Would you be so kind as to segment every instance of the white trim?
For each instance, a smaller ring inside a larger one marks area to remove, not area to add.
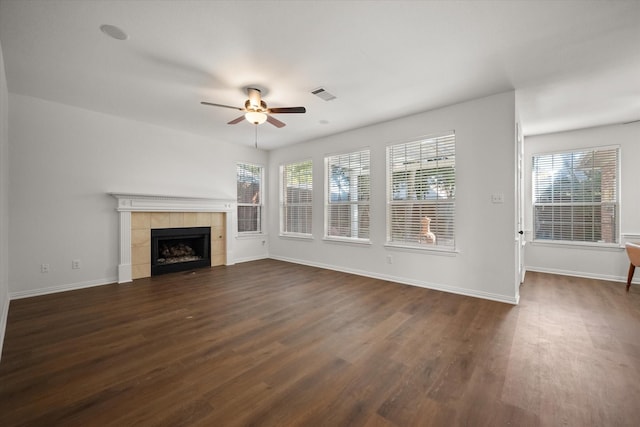
[[[640,233],[621,233],[621,244],[624,248],[624,244],[628,241],[640,241]]]
[[[618,276],[593,273],[588,273],[575,271],[541,267],[531,266],[526,266],[526,272],[536,272],[560,275],[575,277],[598,280],[627,283],[627,276]],[[636,276],[632,282],[632,284],[640,284],[640,277]]]
[[[254,240],[265,239],[269,236],[268,235],[267,233],[257,232],[242,232],[244,233],[239,233],[234,237],[238,240]]]
[[[438,247],[434,245],[427,245],[421,246],[405,244],[398,244],[387,242],[383,246],[388,249],[405,251],[409,252],[426,253],[435,255],[448,256],[457,256],[460,252],[457,248]]]
[[[281,238],[297,240],[309,241],[313,241],[315,239],[314,238],[313,234],[291,233],[282,233],[278,236]]]
[[[349,245],[349,244],[357,246],[371,246],[372,244],[370,239],[355,238],[339,237],[326,237],[326,236],[322,238],[322,241],[329,243],[336,244],[345,244]]]
[[[368,271],[339,267],[332,265],[312,262],[305,260],[300,260],[286,257],[270,256],[269,258],[282,261],[305,265],[367,277],[382,280],[434,290],[461,295],[473,297],[500,302],[515,305],[519,304],[519,295],[512,298],[503,295],[461,288],[440,284],[404,278],[396,276],[372,273]]]
[[[601,243],[580,242],[574,241],[533,240],[528,243],[533,246],[550,247],[560,247],[569,249],[609,251],[619,251],[624,250],[624,245],[617,244]]]
[[[129,283],[133,281],[132,276],[132,265],[130,262],[126,264],[119,264],[118,267],[118,278],[117,282],[120,284],[125,283]]]
[[[236,200],[218,199],[161,195],[131,194],[133,193],[107,193],[118,200],[118,205],[117,209],[120,213],[124,211],[133,212],[230,212],[235,208]]]
[[[119,226],[120,237],[119,244],[118,283],[126,283],[132,281],[131,229],[131,211],[120,211]]]
[[[255,261],[266,259],[270,259],[268,255],[258,255],[256,256],[246,257],[238,259],[235,260],[236,264],[241,263]],[[214,268],[216,267],[211,267]]]
[[[10,299],[13,300],[44,295],[61,292],[69,291],[98,286],[116,284],[117,278],[115,277],[108,277],[110,278],[98,279],[89,281],[66,284],[32,290],[14,292],[10,294]]]
[[[0,310],[0,361],[1,359],[3,346],[6,330],[10,301],[10,295],[7,289],[5,293],[4,303]]]

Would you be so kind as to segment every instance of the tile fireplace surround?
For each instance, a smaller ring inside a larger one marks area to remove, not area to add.
[[[163,213],[171,219],[171,214],[181,213],[190,215],[182,216],[173,214],[173,218],[187,218],[186,223],[178,223],[174,226],[189,226],[190,218],[197,222],[202,218],[213,217],[209,215],[202,215],[208,213],[223,213],[226,218],[222,223],[225,228],[225,241],[224,256],[217,261],[223,259],[226,265],[233,265],[233,250],[231,237],[235,228],[235,200],[229,200],[172,196],[119,193],[107,193],[117,199],[118,203],[117,210],[119,214],[119,230],[120,234],[119,249],[118,283],[131,282],[134,277],[144,277],[144,273],[137,271],[134,276],[134,267],[132,263],[132,213]],[[217,224],[211,224],[212,228]],[[159,217],[165,215],[155,215]]]

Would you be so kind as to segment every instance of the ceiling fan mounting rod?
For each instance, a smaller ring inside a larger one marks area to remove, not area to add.
[[[260,108],[264,103],[261,99],[261,93],[260,89],[252,88],[251,87],[247,89],[249,99],[248,100],[249,104],[254,108]],[[266,104],[265,103],[264,108],[266,108]]]

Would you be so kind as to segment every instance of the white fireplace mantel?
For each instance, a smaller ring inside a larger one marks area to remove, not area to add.
[[[216,199],[192,197],[157,195],[134,194],[128,193],[108,193],[119,201],[117,209],[120,212],[224,212],[229,212],[233,210],[235,206],[235,200]]]
[[[236,216],[236,201],[232,200],[177,196],[122,193],[107,193],[117,199],[118,203],[117,210],[120,214],[119,227],[120,231],[120,252],[118,270],[118,283],[132,282],[131,245],[131,212],[226,212],[226,236],[232,236],[235,230]],[[233,265],[233,239],[226,238],[226,265]]]

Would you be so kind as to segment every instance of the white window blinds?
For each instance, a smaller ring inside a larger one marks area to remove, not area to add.
[[[454,249],[455,223],[455,134],[451,132],[441,136],[431,137],[411,142],[398,144],[387,147],[387,180],[388,188],[387,211],[387,243],[392,244],[425,248],[436,247],[444,249]]]
[[[618,206],[618,176],[619,148],[596,148],[560,153],[534,155],[532,167],[534,235],[534,240],[586,242],[603,243],[619,243]]]
[[[326,212],[325,219],[326,237],[359,240],[369,240],[369,210],[370,188],[370,154],[369,150],[331,156],[325,159],[327,183],[326,190]]]
[[[280,196],[281,202],[280,218],[281,222],[281,234],[312,235],[312,160],[302,162],[288,164],[281,166],[281,192]]]
[[[258,233],[262,231],[261,227],[262,205],[262,187],[263,167],[244,163],[238,163],[237,166],[237,231],[240,233]]]

